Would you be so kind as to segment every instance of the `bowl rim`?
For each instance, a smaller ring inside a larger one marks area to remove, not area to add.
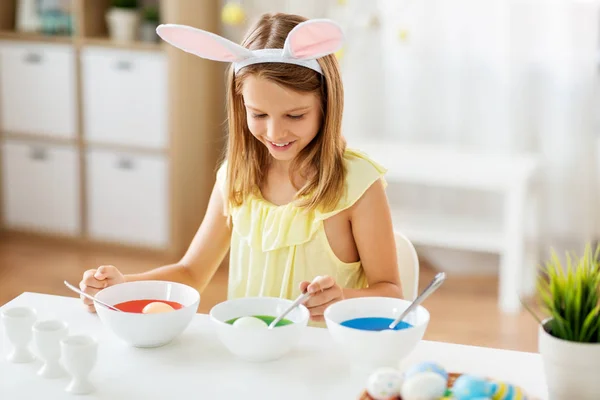
[[[95,297],[102,301],[104,300],[98,295],[122,288],[124,286],[160,284],[168,284],[177,286],[189,291],[194,295],[194,301],[186,305],[182,303],[182,308],[174,310],[168,313],[169,314],[184,312],[193,307],[198,307],[201,300],[201,295],[198,290],[188,285],[178,282],[162,280],[142,280],[138,281],[134,281],[124,282],[109,286],[96,293]],[[96,307],[100,307],[109,312],[116,314],[123,314],[123,313],[105,307],[94,301]],[[154,314],[132,313],[124,313],[124,314],[131,315],[158,316],[165,314]]]
[[[214,314],[214,312],[217,308],[226,306],[233,303],[246,301],[250,299],[263,299],[277,301],[283,301],[291,305],[294,301],[286,298],[271,296],[250,296],[246,297],[242,297],[227,299],[214,305],[208,313],[211,321],[221,326],[226,326],[235,329],[233,325],[226,322],[218,318]],[[301,320],[292,324],[277,327],[279,332],[283,329],[292,329],[298,325],[303,325],[307,324],[310,318],[310,312],[304,304],[299,304],[297,307],[301,310],[302,318]]]
[[[332,324],[339,328],[355,332],[360,332],[366,334],[378,334],[384,331],[371,331],[348,327],[341,324],[331,318],[330,315],[336,307],[341,307],[343,303],[353,301],[357,302],[362,301],[371,301],[373,302],[383,300],[389,301],[390,300],[395,300],[405,302],[411,305],[412,301],[405,299],[391,297],[375,296],[370,296],[368,297],[358,297],[341,300],[329,306],[325,311],[323,317],[327,324]],[[420,305],[415,309],[425,313],[426,318],[420,323],[413,325],[408,328],[393,331],[389,330],[389,332],[401,332],[428,325],[431,319],[431,315],[427,308]]]

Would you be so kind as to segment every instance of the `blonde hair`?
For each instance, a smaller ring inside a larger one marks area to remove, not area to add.
[[[297,205],[313,209],[329,210],[335,207],[343,194],[346,172],[343,159],[346,144],[341,134],[343,106],[343,89],[337,60],[333,54],[318,59],[323,75],[308,68],[289,64],[275,63],[256,64],[245,67],[235,75],[232,66],[228,73],[227,96],[228,139],[226,151],[227,169],[227,182],[225,203],[230,206],[240,206],[250,194],[258,194],[259,188],[266,176],[266,172],[271,159],[268,151],[263,144],[252,135],[247,125],[246,113],[241,92],[244,78],[251,75],[270,80],[292,90],[307,93],[316,93],[321,99],[322,114],[321,127],[317,135],[298,155],[291,165],[290,172],[290,180],[296,171],[301,171],[306,182],[298,191],[294,200]],[[300,16],[280,13],[264,14],[251,29],[241,45],[249,49],[282,48],[289,32],[298,24],[307,19]]]

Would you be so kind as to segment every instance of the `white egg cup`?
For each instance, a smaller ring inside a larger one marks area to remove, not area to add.
[[[55,379],[65,376],[65,371],[60,363],[61,353],[60,339],[61,340],[68,336],[68,326],[64,321],[56,320],[46,320],[35,323],[33,327],[33,336],[39,358],[45,362],[38,372],[39,376],[50,379]]]
[[[79,395],[88,394],[95,391],[95,386],[89,381],[89,375],[97,362],[97,350],[98,346],[97,342],[93,337],[86,335],[70,335],[60,341],[63,358],[63,363],[65,368],[72,378],[65,390],[70,393]]]
[[[1,313],[3,325],[7,336],[13,346],[13,350],[7,356],[8,361],[14,363],[28,363],[34,361],[35,357],[29,347],[32,337],[32,328],[37,318],[37,314],[36,310],[30,307],[15,307],[4,309]]]

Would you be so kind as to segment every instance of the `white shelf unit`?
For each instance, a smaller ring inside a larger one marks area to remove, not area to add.
[[[98,144],[108,144],[165,150],[169,144],[167,120],[169,107],[168,102],[168,82],[167,57],[165,52],[149,52],[137,50],[113,49],[100,46],[87,46],[81,50],[84,132],[86,142]]]
[[[27,43],[16,41],[2,41],[1,46],[0,69],[0,91],[2,123],[2,131],[17,134],[32,134],[52,138],[76,139],[76,85],[75,76],[76,58],[75,49],[68,44],[40,43]]]
[[[12,139],[2,143],[2,160],[4,204],[4,214],[5,226],[9,228],[33,230],[67,236],[72,236],[81,234],[80,221],[79,182],[78,154],[75,146],[66,144],[49,144],[38,141],[28,141]]]
[[[478,152],[441,146],[421,145],[389,141],[349,141],[349,146],[363,150],[388,169],[386,180],[391,183],[410,184],[432,187],[464,189],[492,193],[501,197],[503,202],[503,214],[498,220],[407,209],[392,203],[392,211],[395,228],[401,231],[415,244],[453,249],[496,253],[500,255],[499,290],[498,306],[503,312],[512,313],[521,310],[519,294],[532,294],[535,278],[535,268],[538,255],[537,238],[526,235],[526,220],[531,219],[536,223],[535,208],[536,197],[535,178],[539,161],[535,155],[512,156],[499,154],[482,154]]]
[[[60,237],[76,242],[108,244],[154,250],[180,256],[185,251],[202,220],[214,181],[217,160],[222,147],[223,91],[222,79],[225,68],[161,43],[115,42],[108,38],[106,14],[112,3],[108,0],[72,0],[76,32],[71,38],[18,33],[14,28],[14,18],[4,18],[16,10],[16,0],[3,0],[0,6],[0,231]],[[162,21],[191,25],[212,31],[218,30],[220,1],[158,0]]]

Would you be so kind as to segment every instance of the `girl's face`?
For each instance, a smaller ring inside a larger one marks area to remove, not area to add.
[[[320,97],[313,93],[303,93],[290,90],[268,80],[250,75],[244,79],[242,93],[247,115],[247,124],[252,135],[266,146],[274,159],[281,161],[292,161],[298,153],[312,141],[319,131],[321,124]]]

